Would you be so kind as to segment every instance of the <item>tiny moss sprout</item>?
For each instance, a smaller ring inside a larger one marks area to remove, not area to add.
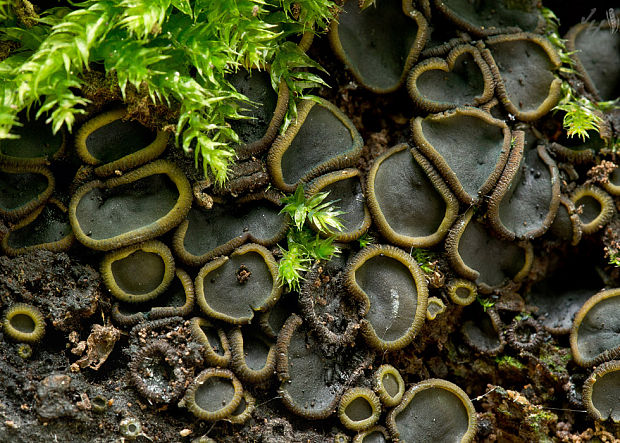
[[[495,304],[496,303],[488,298],[484,298],[479,296],[478,295],[477,300],[483,308],[484,312],[487,312],[488,309],[492,308]]]
[[[410,254],[416,261],[420,267],[425,273],[430,274],[434,272],[436,260],[437,260],[435,253],[426,249],[420,248],[413,248],[410,253]]]
[[[567,81],[563,81],[561,87],[562,97],[559,103],[553,110],[560,110],[566,113],[563,118],[563,125],[569,137],[578,137],[585,141],[589,136],[588,132],[593,130],[598,132],[603,121],[598,111],[604,112],[618,108],[618,101],[600,102],[596,103],[582,96],[578,96]],[[559,19],[550,9],[543,7],[541,12],[546,21],[546,36],[557,52],[562,62],[559,72],[566,75],[577,75],[578,73],[575,67],[575,61],[570,57],[575,53],[567,50],[565,39],[560,38],[558,33]]]
[[[365,233],[363,236],[358,239],[358,243],[360,248],[362,248],[366,247],[375,242],[375,238],[370,235],[371,234]]]
[[[333,237],[321,238],[319,234],[315,234],[306,226],[306,222],[312,223],[321,233],[331,234],[336,230],[342,230],[343,224],[339,217],[344,213],[336,208],[333,201],[324,202],[329,193],[318,193],[307,200],[304,196],[303,184],[299,184],[294,194],[283,198],[282,201],[285,205],[281,212],[289,215],[293,221],[287,235],[287,249],[280,247],[282,257],[278,266],[278,280],[281,286],[285,284],[292,290],[299,290],[302,274],[308,270],[314,260],[328,260],[340,251],[333,243]]]

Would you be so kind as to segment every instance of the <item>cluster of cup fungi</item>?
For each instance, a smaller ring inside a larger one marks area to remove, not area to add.
[[[534,281],[532,270],[542,255],[572,245],[602,230],[616,216],[620,187],[620,168],[613,169],[604,182],[584,184],[578,173],[599,163],[613,132],[608,117],[602,114],[601,130],[585,141],[546,137],[539,124],[561,100],[560,57],[543,33],[545,22],[538,8],[504,0],[493,7],[458,0],[382,1],[362,11],[353,0],[345,2],[328,35],[335,54],[362,87],[381,95],[406,87],[417,113],[411,121],[411,143],[394,146],[375,159],[367,172],[356,168],[365,143],[348,116],[324,99],[302,101],[296,120],[278,136],[289,98],[285,84],[274,94],[266,71],[239,72],[229,80],[255,103],[246,113],[253,119],[230,122],[245,143],[237,148],[238,161],[225,188],[189,179],[175,162],[163,158],[169,136],[127,119],[125,109],[115,109],[89,119],[72,138],[62,132],[54,136],[41,121],[24,121],[20,139],[0,143],[0,215],[13,225],[2,240],[2,252],[13,257],[39,248],[57,252],[73,250],[78,243],[98,254],[102,279],[114,301],[111,316],[116,327],[136,333],[186,321],[203,363],[189,372],[164,334],[147,339],[129,362],[132,384],[153,405],[178,404],[202,420],[244,423],[256,411],[256,395],[276,388],[284,406],[299,417],[321,420],[336,414],[346,431],[335,437],[344,442],[356,431],[354,441],[471,441],[477,433],[477,415],[472,401],[461,388],[448,380],[430,379],[407,385],[396,366],[376,362],[414,342],[424,324],[431,323],[449,308],[473,312],[462,325],[463,340],[478,352],[495,356],[507,345],[532,356],[545,334],[568,335],[575,363],[596,368],[583,385],[582,403],[596,420],[620,423],[620,287],[605,288],[600,281],[577,293],[568,285],[551,289],[548,280]],[[299,292],[286,293],[278,277],[277,245],[284,240],[291,220],[281,213],[281,197],[304,183],[307,197],[326,191],[344,213],[342,230],[333,234],[343,253],[330,261],[313,264]],[[596,100],[617,99],[620,71],[618,57],[604,66],[595,60],[618,48],[620,36],[599,25],[584,24],[573,27],[566,38],[587,93]],[[35,306],[17,302],[4,310],[4,335],[25,345],[19,349],[27,356],[45,333],[45,319]],[[82,164],[69,187],[70,202],[56,195],[53,167],[57,159],[71,155],[70,139]],[[479,296],[497,297],[521,291],[531,309],[524,317],[494,307],[483,311],[476,302]],[[409,252],[424,247],[444,255],[442,281],[432,281]],[[142,426],[123,422],[124,436],[139,435]],[[356,242],[371,230],[378,243],[362,247]],[[566,181],[566,171],[577,177]]]

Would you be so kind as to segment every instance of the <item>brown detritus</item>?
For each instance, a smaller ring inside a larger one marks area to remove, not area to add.
[[[614,162],[607,160],[602,159],[600,163],[592,167],[587,171],[587,175],[588,179],[583,184],[597,184],[604,185],[609,183],[609,177],[612,172],[618,168],[618,167]]]
[[[208,210],[212,208],[214,203],[214,198],[206,192],[211,186],[211,182],[208,178],[203,180],[198,181],[192,186],[192,190],[194,198],[194,202],[198,205],[204,209]]]
[[[110,325],[93,324],[91,332],[86,341],[86,354],[73,364],[77,366],[78,370],[88,367],[94,370],[98,370],[105,362],[112,351],[116,343],[120,338],[122,332]],[[72,364],[72,369],[75,367]]]
[[[246,264],[242,264],[236,272],[237,280],[240,284],[244,284],[247,283],[251,275],[251,271],[244,265]]]
[[[553,411],[545,410],[542,406],[533,404],[523,395],[517,391],[505,389],[500,386],[489,386],[489,390],[482,400],[482,408],[493,415],[497,421],[494,431],[498,440],[517,441],[523,440],[528,441],[539,441],[544,440],[552,433],[558,417]]]
[[[89,318],[96,312],[102,297],[102,289],[98,274],[93,268],[80,262],[75,258],[71,258],[65,253],[53,253],[42,249],[13,258],[0,256],[0,303],[5,304],[17,301],[22,301],[36,305],[40,309],[48,324],[54,328],[64,332],[80,329],[83,321]]]
[[[266,188],[270,183],[270,178],[265,165],[264,161],[253,158],[246,161],[233,164],[229,169],[226,183],[222,186],[216,186],[212,188],[213,194],[218,196],[227,197],[236,197],[242,194],[246,194],[257,193]]]
[[[308,272],[299,295],[299,305],[301,313],[309,328],[315,332],[322,343],[340,346],[353,343],[360,327],[359,321],[362,316],[361,305],[348,300],[348,295],[342,285],[340,274],[334,275],[321,261],[317,261]]]
[[[73,376],[61,373],[52,373],[43,379],[36,387],[36,402],[35,409],[38,416],[44,423],[65,417],[71,419],[84,419],[83,413],[74,402],[75,397],[79,398],[76,391]]]

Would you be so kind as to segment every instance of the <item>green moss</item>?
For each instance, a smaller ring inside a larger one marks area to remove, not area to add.
[[[547,434],[549,430],[548,428],[549,424],[558,421],[558,416],[551,412],[543,410],[538,411],[538,412],[530,414],[525,417],[525,422],[536,435],[536,441],[543,442],[549,442],[553,441]]]
[[[3,83],[0,104],[0,139],[16,137],[11,131],[21,110],[41,102],[37,117],[44,114],[56,133],[64,126],[69,130],[91,101],[81,92],[93,87],[88,81],[91,65],[101,65],[123,99],[138,95],[143,102],[140,106],[155,108],[163,105],[171,108],[169,121],[155,122],[157,126],[174,128],[178,142],[185,151],[194,153],[196,161],[220,183],[225,180],[229,164],[234,160],[233,146],[239,143],[239,137],[229,124],[230,120],[243,119],[243,107],[249,104],[248,98],[236,90],[225,77],[239,68],[264,67],[269,64],[272,88],[284,81],[292,95],[285,125],[296,117],[296,102],[308,88],[325,84],[321,77],[305,68],[323,69],[293,42],[304,32],[323,31],[337,8],[333,0],[227,0],[211,1],[87,0],[68,7],[61,6],[43,11],[40,16],[18,15],[14,9],[0,6],[3,40],[20,43],[19,50],[13,49],[0,64]]]
[[[499,356],[495,358],[495,362],[501,367],[502,366],[506,366],[515,368],[519,370],[525,369],[525,365],[519,360],[511,356],[503,355],[505,356]]]

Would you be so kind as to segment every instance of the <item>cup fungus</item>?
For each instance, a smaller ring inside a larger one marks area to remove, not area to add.
[[[436,113],[460,106],[477,106],[489,101],[493,96],[495,82],[488,66],[482,57],[478,49],[470,45],[461,45],[452,49],[445,59],[441,58],[431,58],[423,61],[414,66],[409,75],[407,85],[410,96],[418,107],[428,112]]]
[[[620,357],[620,289],[616,288],[599,292],[586,301],[575,317],[570,336],[570,344],[574,360],[581,366],[587,367]]]
[[[371,389],[364,387],[355,387],[345,391],[340,400],[338,411],[338,415],[342,424],[347,428],[351,430],[358,431],[366,429],[374,425],[378,420],[381,414],[382,409],[380,400],[377,396]]]
[[[231,414],[227,419],[230,423],[237,424],[242,424],[246,422],[251,416],[255,409],[256,405],[256,400],[247,390],[243,390],[243,395],[241,401],[239,405]]]
[[[532,310],[535,317],[549,333],[557,335],[569,334],[572,326],[575,315],[592,294],[597,292],[604,283],[594,265],[583,264],[588,261],[578,255],[570,260],[564,257],[558,263],[554,263],[546,269],[544,279],[532,285],[525,295],[525,300]]]
[[[465,31],[475,36],[480,37],[502,33],[523,31],[540,32],[545,29],[545,20],[536,6],[530,6],[531,2],[516,2],[509,0],[485,0],[473,2],[466,0],[433,0],[433,4],[437,10],[449,20]]]
[[[532,317],[520,318],[522,319],[515,318],[505,332],[506,341],[512,348],[519,352],[535,352],[540,346],[544,338],[542,325]]]
[[[112,317],[116,323],[126,327],[132,326],[142,321],[178,316],[186,316],[193,310],[195,297],[192,279],[182,268],[176,268],[175,273],[175,277],[169,287],[160,295],[156,298],[143,303],[116,303],[112,310]]]
[[[231,371],[226,369],[208,368],[201,372],[193,381],[188,388],[181,403],[184,406],[199,419],[210,421],[215,421],[225,419],[229,419],[238,408],[243,398],[243,388],[240,382]]]
[[[474,210],[470,209],[459,218],[449,233],[446,242],[446,250],[448,259],[457,273],[466,278],[476,282],[480,291],[484,293],[488,293],[503,286],[509,281],[520,282],[527,274],[532,265],[533,257],[533,249],[531,243],[514,243],[494,237],[482,223],[473,218]]]
[[[416,149],[410,150],[408,144],[400,144],[392,148],[376,159],[368,174],[368,183],[367,187],[369,207],[374,220],[382,234],[391,242],[404,248],[433,246],[441,241],[458,215],[458,201],[429,162]]]
[[[62,252],[68,250],[75,240],[68,219],[66,206],[52,197],[46,205],[40,207],[9,229],[1,241],[2,250],[9,256],[15,256],[39,249],[48,250],[54,252]]]
[[[258,323],[263,333],[271,339],[275,340],[278,336],[289,315],[297,309],[297,294],[293,292],[288,293],[283,293],[274,306],[267,310],[258,314]]]
[[[487,216],[493,229],[503,238],[508,240],[521,239],[530,239],[540,236],[548,229],[555,217],[560,203],[560,180],[557,166],[543,145],[524,151],[524,143],[523,132],[515,130],[515,142],[506,166],[489,200]]]
[[[464,443],[472,441],[477,431],[477,421],[475,409],[471,401],[464,391],[456,385],[448,381],[439,379],[429,379],[413,385],[404,395],[400,404],[387,415],[387,426],[393,438],[405,442],[431,441],[436,442],[457,442]]]
[[[269,71],[254,69],[249,71],[245,69],[240,69],[235,73],[226,78],[234,88],[249,99],[251,103],[242,103],[239,114],[246,118],[234,120],[229,120],[231,127],[239,137],[241,144],[234,149],[239,161],[261,153],[271,144],[276,136],[288,108],[289,94],[288,87],[285,81],[279,82],[277,95],[272,86]]]
[[[283,238],[286,234],[288,227],[287,217],[279,213],[280,209],[280,200],[272,193],[262,193],[249,195],[227,204],[222,201],[215,202],[210,210],[193,207],[186,218],[175,232],[173,242],[173,248],[182,261],[188,264],[196,266],[202,265],[214,257],[230,254],[234,249],[249,241],[265,246],[272,246]]]
[[[271,342],[268,338],[261,334],[248,329],[234,328],[229,334],[229,340],[232,354],[231,367],[235,374],[245,383],[256,385],[267,384],[275,374],[276,356],[276,352],[275,343]]]
[[[153,131],[136,121],[132,120],[126,120],[128,112],[124,109],[117,109],[96,116],[83,125],[76,134],[75,139],[76,151],[78,155],[85,163],[95,166],[95,174],[102,176],[108,176],[114,174],[116,170],[125,171],[147,163],[162,154],[166,147],[169,134],[163,131]]]
[[[469,305],[475,301],[477,297],[477,287],[472,281],[464,279],[460,279],[456,279],[450,280],[446,286],[447,293],[451,301],[458,305],[465,306]]]
[[[372,221],[370,213],[365,203],[365,200],[360,180],[360,172],[356,169],[346,169],[326,174],[316,179],[310,184],[306,190],[306,196],[310,197],[320,192],[328,192],[327,200],[336,202],[333,204],[344,213],[340,217],[343,225],[342,229],[329,235],[337,242],[350,242],[356,240],[366,232],[370,226]],[[318,230],[316,226],[312,226],[314,230]],[[328,234],[319,233],[324,236]]]
[[[373,381],[374,389],[382,403],[387,407],[392,407],[399,404],[405,391],[405,386],[404,381],[399,371],[394,367],[388,364],[382,364],[375,372],[373,376]]]
[[[195,281],[195,287],[198,305],[205,314],[212,318],[233,324],[248,324],[252,319],[255,311],[265,311],[275,304],[281,295],[282,289],[277,282],[277,264],[272,254],[265,247],[254,244],[247,244],[235,250],[230,257],[224,256],[207,263],[199,272]]]
[[[120,421],[119,426],[119,430],[122,436],[123,437],[129,440],[133,440],[142,435],[142,426],[141,421],[134,417],[125,417]]]
[[[410,343],[422,326],[426,315],[428,294],[428,290],[424,275],[414,259],[402,250],[390,245],[372,245],[359,252],[350,263],[346,271],[345,284],[350,292],[363,303],[365,317],[361,322],[361,331],[366,341],[371,347],[381,350],[394,350],[401,349]]]
[[[45,321],[43,316],[39,309],[31,305],[24,303],[16,303],[7,309],[4,316],[3,325],[4,333],[9,337],[18,342],[35,343],[41,340],[45,333]]]
[[[357,434],[353,439],[353,443],[386,443],[390,441],[390,437],[386,429],[382,426],[374,426]]]
[[[85,184],[76,191],[71,200],[69,208],[69,217],[76,238],[87,247],[106,251],[141,242],[161,235],[173,228],[184,219],[191,206],[192,198],[191,187],[183,172],[174,164],[163,160],[158,160],[121,176],[103,181],[95,181]]]
[[[293,313],[285,324],[280,334],[276,345],[277,353],[277,370],[281,383],[279,393],[285,406],[294,413],[300,416],[311,419],[324,419],[331,415],[336,409],[341,396],[347,386],[353,383],[361,375],[361,371],[370,364],[372,355],[367,355],[349,346],[338,347],[336,351],[328,355],[323,352],[318,342],[303,324],[302,319]]]
[[[581,208],[579,215],[582,230],[584,234],[592,234],[603,228],[611,219],[615,213],[615,206],[613,198],[599,187],[592,185],[584,185],[575,189],[569,198],[577,208]]]
[[[440,298],[436,297],[430,297],[428,300],[426,316],[426,319],[430,321],[435,319],[439,315],[446,311],[446,306]]]
[[[111,294],[121,301],[131,303],[140,303],[155,299],[167,289],[175,275],[174,259],[170,250],[165,244],[156,240],[152,240],[140,244],[127,247],[107,253],[102,260],[100,270],[102,277]]]
[[[587,136],[585,140],[579,137],[569,137],[563,132],[561,136],[550,144],[550,148],[559,160],[577,165],[593,163],[596,157],[610,142],[613,132],[607,119],[605,119],[604,114],[597,110],[592,111],[593,116],[601,119],[597,130],[592,129],[586,131]]]
[[[484,355],[491,356],[497,355],[503,351],[505,344],[504,334],[502,332],[502,323],[500,318],[495,310],[490,309],[485,312],[481,313],[479,307],[473,308],[468,308],[465,318],[466,318],[461,327],[461,332],[466,343],[477,352]]]
[[[446,181],[459,200],[465,204],[471,205],[476,203],[481,196],[491,191],[499,178],[508,158],[511,141],[510,131],[503,121],[494,118],[489,114],[476,108],[460,107],[454,110],[428,116],[424,118],[418,117],[412,120],[413,141],[420,150],[433,164]]]
[[[580,241],[583,233],[581,219],[580,219],[574,204],[568,198],[561,194],[560,199],[560,204],[555,218],[549,229],[549,233],[554,237],[562,241],[567,241],[573,246],[577,245]]]
[[[387,93],[396,91],[403,83],[407,74],[417,59],[428,38],[428,25],[422,14],[413,8],[413,0],[391,1],[380,1],[362,11],[355,0],[344,1],[341,14],[331,22],[329,38],[335,53],[360,84],[375,93]]]
[[[192,338],[202,346],[202,354],[208,364],[218,367],[226,368],[229,364],[231,359],[231,353],[228,339],[226,334],[222,329],[217,327],[208,320],[199,317],[195,317],[190,320]]]
[[[483,56],[489,65],[495,79],[497,94],[505,109],[518,119],[524,121],[534,121],[545,115],[559,102],[561,94],[561,80],[555,76],[554,72],[561,66],[562,62],[558,54],[550,42],[544,36],[528,33],[520,33],[489,37],[484,44],[488,49],[482,51]]]
[[[298,105],[297,118],[284,133],[277,138],[270,149],[267,160],[267,166],[275,186],[286,192],[294,192],[299,182],[307,182],[325,173],[330,171],[354,166],[359,158],[363,144],[362,138],[349,118],[334,105],[320,98],[319,101],[305,100]]]
[[[170,344],[162,340],[156,340],[141,348],[134,356],[129,365],[129,372],[130,380],[140,394],[151,403],[160,404],[168,404],[178,399],[182,394],[185,387],[186,372],[180,363],[177,354]]]
[[[620,167],[616,166],[612,172],[608,175],[608,180],[602,184],[603,188],[611,195],[616,197],[620,196]]]
[[[0,215],[10,221],[16,221],[28,214],[46,202],[53,192],[55,185],[55,180],[51,172],[46,167],[35,165],[25,165],[11,166],[0,164]]]
[[[11,133],[19,137],[17,138],[9,138],[0,140],[0,164],[15,166],[22,165],[43,165],[52,160],[59,158],[65,151],[66,139],[66,133],[63,129],[54,135],[51,126],[45,123],[45,117],[41,117],[36,119],[28,119],[26,115],[22,115],[20,119],[22,125],[13,127]]]
[[[600,365],[584,383],[582,397],[585,405],[590,415],[596,419],[601,421],[610,420],[616,423],[620,423],[620,403],[618,400],[620,397],[620,360],[615,360]]]
[[[609,20],[601,23],[582,22],[572,27],[566,35],[566,46],[569,54],[575,62],[576,68],[584,82],[588,91],[593,94],[597,101],[616,100],[620,95],[620,34],[612,26],[612,19],[615,18],[616,27],[618,18],[612,13]]]

